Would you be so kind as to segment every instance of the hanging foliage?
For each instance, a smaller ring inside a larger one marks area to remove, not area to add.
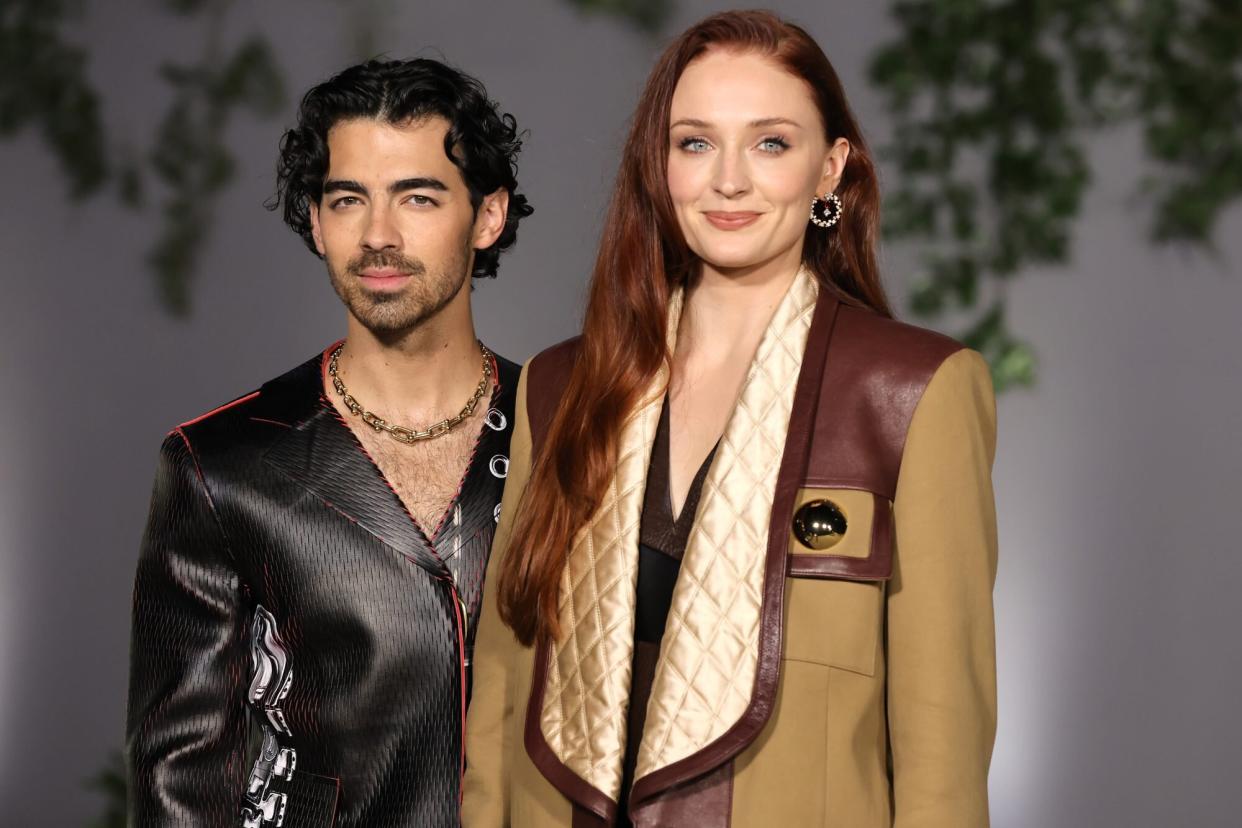
[[[224,137],[233,114],[244,109],[260,117],[271,117],[282,109],[284,98],[282,77],[266,40],[256,34],[233,47],[223,41],[222,26],[232,0],[160,0],[164,9],[177,15],[204,18],[202,51],[197,62],[168,62],[160,66],[160,77],[174,88],[173,98],[146,153],[111,149],[101,120],[99,95],[88,79],[85,47],[69,43],[62,34],[68,23],[79,18],[82,4],[65,0],[0,0],[0,137],[12,136],[27,127],[37,128],[65,172],[71,197],[78,200],[99,192],[111,178],[119,201],[133,209],[145,209],[149,176],[159,181],[161,195],[159,234],[147,256],[163,306],[179,316],[190,312],[190,288],[199,256],[210,231],[216,198],[234,175],[234,157]]]
[[[103,812],[90,823],[90,828],[125,828],[127,821],[127,786],[126,773],[122,756],[118,751],[109,756],[106,766],[87,782],[87,787],[101,795],[104,801]]]
[[[913,313],[926,318],[963,313],[975,320],[958,334],[989,357],[999,389],[1034,382],[1036,364],[1031,346],[1010,331],[1004,318],[1006,282],[1032,265],[1065,264],[1072,254],[1073,230],[1090,177],[1086,146],[1094,127],[1137,122],[1152,163],[1136,176],[1138,191],[1151,206],[1150,235],[1155,242],[1181,241],[1209,247],[1217,217],[1242,193],[1242,0],[1135,0],[1101,3],[1066,0],[897,0],[892,6],[900,34],[876,52],[871,77],[885,95],[896,127],[896,139],[881,153],[897,173],[885,201],[885,237],[913,242],[921,252],[922,268],[909,298]],[[159,234],[147,257],[165,307],[177,314],[189,313],[195,267],[210,231],[216,198],[233,177],[234,157],[226,141],[226,128],[238,110],[270,118],[284,106],[283,81],[266,39],[255,35],[236,45],[225,44],[221,29],[232,0],[160,0],[166,12],[203,20],[203,47],[197,61],[165,63],[159,71],[175,92],[148,151],[110,148],[101,120],[99,96],[88,81],[86,50],[63,37],[64,26],[82,13],[76,0],[0,0],[0,138],[37,129],[65,172],[71,198],[82,199],[111,184],[121,202],[143,210],[154,177],[161,218]],[[675,8],[672,0],[565,0],[579,9],[622,18],[648,33],[657,33]]]
[[[1137,122],[1152,163],[1138,188],[1151,205],[1150,239],[1208,244],[1218,216],[1242,191],[1242,0],[1142,0],[1102,3],[1061,0],[900,0],[891,7],[901,34],[878,51],[871,65],[872,78],[886,96],[895,123],[895,138],[883,153],[897,173],[886,200],[885,236],[914,242],[922,252],[923,270],[910,298],[913,312],[924,317],[963,311],[978,317],[961,337],[989,357],[998,389],[1033,383],[1036,374],[1032,347],[1009,332],[1004,319],[1005,283],[1031,265],[1067,263],[1090,171],[1085,147],[1095,127]]]
[[[230,51],[222,41],[221,29],[231,0],[164,0],[171,10],[184,15],[206,14],[207,20],[202,53],[195,63],[164,63],[160,68],[161,77],[174,88],[174,98],[161,123],[149,159],[151,170],[164,186],[161,232],[147,258],[156,275],[160,294],[165,306],[178,315],[188,314],[191,306],[190,287],[200,253],[211,229],[216,198],[233,177],[236,162],[224,136],[233,112],[243,108],[262,118],[278,114],[284,101],[282,77],[265,39],[254,35]]]
[[[9,138],[26,128],[36,129],[66,174],[71,199],[79,200],[98,191],[109,178],[109,166],[98,98],[86,75],[86,54],[83,48],[67,42],[61,35],[63,21],[80,16],[81,4],[70,0],[3,0],[0,4],[0,137]]]

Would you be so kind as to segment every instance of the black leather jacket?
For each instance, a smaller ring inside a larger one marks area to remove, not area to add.
[[[429,541],[322,393],[323,354],[252,393],[172,431],[163,444],[135,587],[127,743],[131,824],[217,826],[457,826],[462,766],[462,721],[469,694],[469,663],[488,552],[498,516],[511,435],[518,366],[497,358],[498,390],[456,502]]]

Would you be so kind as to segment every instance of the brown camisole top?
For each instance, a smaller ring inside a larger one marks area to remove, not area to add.
[[[640,523],[639,559],[636,602],[635,641],[627,732],[627,744],[619,811],[618,826],[630,826],[628,800],[659,650],[681,562],[697,510],[703,484],[716,451],[714,446],[694,477],[680,513],[674,520],[669,482],[669,404],[666,396],[653,447]]]

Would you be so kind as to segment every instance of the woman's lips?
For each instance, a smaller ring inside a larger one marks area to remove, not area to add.
[[[737,230],[753,224],[759,217],[761,213],[750,211],[708,211],[703,214],[714,227],[724,230]]]

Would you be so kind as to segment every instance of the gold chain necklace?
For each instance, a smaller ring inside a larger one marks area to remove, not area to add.
[[[406,444],[441,436],[472,415],[476,406],[485,392],[492,373],[492,354],[482,343],[478,343],[483,355],[483,376],[469,401],[457,415],[434,424],[423,430],[414,429],[392,424],[365,409],[347,390],[339,375],[338,359],[344,347],[343,342],[330,355],[328,370],[334,389],[342,398],[348,410],[377,432],[384,432],[397,441]]]

